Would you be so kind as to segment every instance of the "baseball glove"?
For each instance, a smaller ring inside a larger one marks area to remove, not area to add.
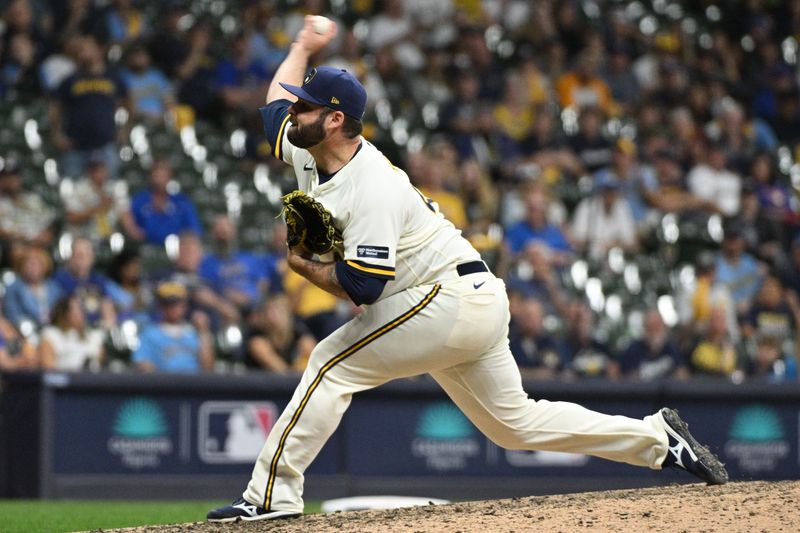
[[[287,226],[287,243],[289,247],[301,245],[311,253],[322,255],[332,251],[343,242],[341,234],[334,226],[332,215],[323,205],[302,191],[296,190],[284,196],[282,214]]]

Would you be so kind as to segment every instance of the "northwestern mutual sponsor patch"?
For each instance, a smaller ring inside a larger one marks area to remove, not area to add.
[[[357,257],[361,258],[378,259],[389,259],[389,248],[381,246],[359,245],[357,248]]]

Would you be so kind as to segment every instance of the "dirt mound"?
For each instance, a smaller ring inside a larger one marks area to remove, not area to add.
[[[113,530],[118,533],[173,533],[189,531],[196,533],[269,532],[273,533],[428,532],[479,532],[483,533],[549,531],[571,532],[586,529],[593,531],[624,531],[679,532],[683,531],[726,532],[792,532],[800,530],[800,481],[775,482],[736,482],[718,488],[697,484],[628,490],[531,497],[376,511],[364,511],[311,515],[280,521],[216,524],[201,522],[178,525]]]

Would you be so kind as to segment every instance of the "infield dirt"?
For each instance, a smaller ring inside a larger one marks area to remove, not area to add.
[[[282,521],[244,522],[229,524],[213,524],[205,522],[108,530],[117,533],[218,533],[302,533],[461,532],[499,533],[599,531],[630,532],[800,532],[800,481],[735,482],[718,488],[696,484],[640,489],[529,497],[377,511],[363,511],[308,515]]]

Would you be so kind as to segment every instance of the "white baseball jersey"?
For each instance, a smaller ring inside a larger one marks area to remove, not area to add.
[[[353,268],[389,280],[379,300],[409,287],[425,284],[452,277],[458,264],[480,260],[480,255],[452,224],[438,210],[438,206],[412,186],[405,172],[392,164],[375,146],[363,139],[361,148],[353,158],[329,180],[320,185],[315,162],[310,153],[291,144],[284,131],[282,156],[283,160],[294,167],[299,188],[322,203],[333,214],[335,226],[342,232],[344,244],[344,260]]]

